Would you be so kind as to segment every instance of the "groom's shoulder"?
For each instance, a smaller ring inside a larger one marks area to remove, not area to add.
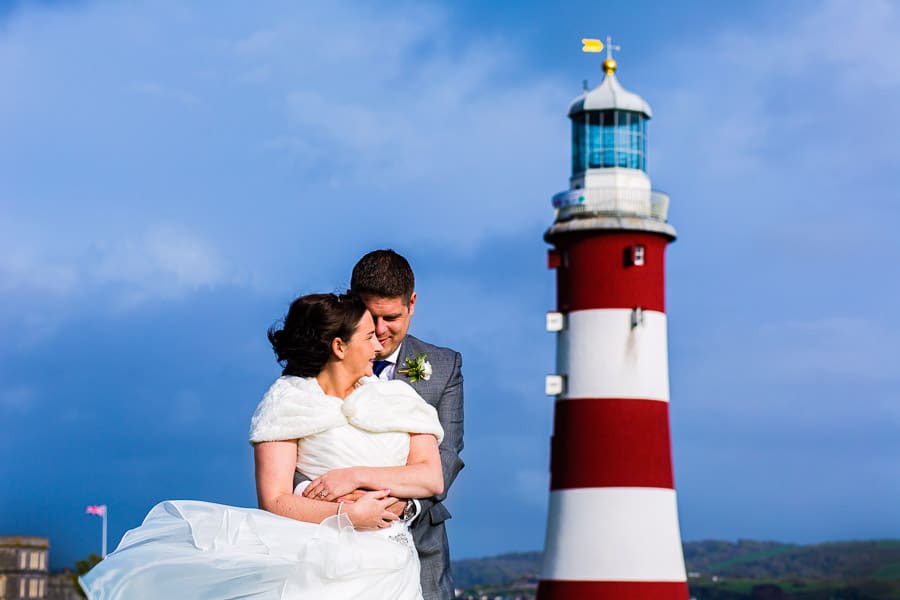
[[[458,354],[458,352],[450,348],[436,345],[422,340],[414,336],[408,334],[406,337],[405,342],[409,344],[410,350],[417,352],[424,352],[432,356],[442,356],[451,357]]]

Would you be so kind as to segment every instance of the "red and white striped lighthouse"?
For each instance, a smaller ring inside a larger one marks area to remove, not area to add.
[[[544,237],[554,247],[549,252],[549,266],[557,271],[557,310],[547,314],[547,330],[557,332],[557,373],[547,377],[547,393],[556,396],[551,450],[549,514],[542,572],[537,594],[539,600],[576,599],[687,600],[688,594],[679,527],[671,458],[664,256],[667,245],[676,238],[674,228],[667,223],[668,196],[652,190],[646,171],[646,122],[651,116],[650,106],[639,96],[622,88],[615,76],[616,64],[608,50],[603,66],[606,74],[602,84],[576,98],[569,110],[573,135],[573,167],[569,190],[553,197],[556,219]]]

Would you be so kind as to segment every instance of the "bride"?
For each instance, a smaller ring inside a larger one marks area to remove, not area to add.
[[[360,299],[351,295],[318,294],[299,297],[292,304],[281,329],[269,331],[269,338],[284,371],[261,400],[251,421],[250,440],[254,448],[258,502],[262,510],[233,507],[197,501],[165,501],[153,508],[140,527],[127,532],[116,550],[79,580],[91,600],[149,600],[187,598],[194,600],[267,599],[279,600],[380,598],[421,600],[418,557],[405,520],[398,518],[398,498],[430,497],[442,492],[443,482],[438,446],[443,434],[435,411],[404,381],[379,381],[371,377],[375,351],[380,350],[372,317]],[[292,489],[295,469],[310,479]],[[357,489],[369,490],[362,495],[350,493]]]

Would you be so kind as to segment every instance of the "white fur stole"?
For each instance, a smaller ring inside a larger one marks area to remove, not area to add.
[[[435,435],[439,444],[443,437],[443,430],[438,420],[436,409],[427,403],[404,381],[381,381],[374,378],[365,378],[360,386],[343,400],[324,394],[315,378],[284,376],[276,380],[264,396],[252,417],[249,437],[251,443],[297,439],[349,424],[366,431],[377,432],[398,431],[412,433],[426,433]]]

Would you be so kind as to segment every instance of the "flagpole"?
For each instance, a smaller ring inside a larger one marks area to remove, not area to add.
[[[105,559],[107,554],[107,519],[108,507],[104,507],[102,518],[102,552],[101,557]]]
[[[104,504],[102,505],[88,505],[85,510],[86,514],[97,516],[100,516],[102,520],[102,529],[101,558],[105,559],[107,554],[107,518],[108,506]]]

